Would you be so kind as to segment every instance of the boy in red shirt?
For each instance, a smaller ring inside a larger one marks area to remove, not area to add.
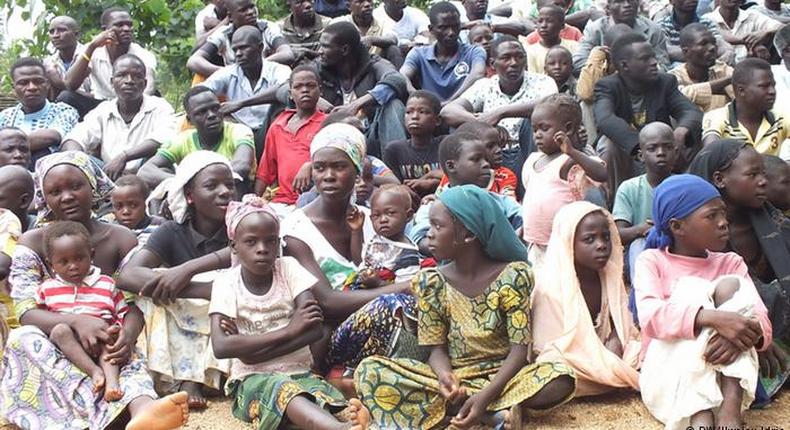
[[[255,186],[255,194],[261,195],[268,190],[273,193],[272,202],[279,212],[285,207],[294,205],[301,191],[294,188],[294,180],[301,166],[310,160],[309,150],[312,139],[319,130],[326,115],[316,109],[320,94],[320,79],[316,70],[307,65],[297,67],[293,70],[290,80],[290,94],[297,110],[288,109],[276,117],[266,134],[264,152],[257,171]]]

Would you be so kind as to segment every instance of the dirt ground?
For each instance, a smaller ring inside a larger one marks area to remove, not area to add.
[[[572,429],[576,428],[593,429],[616,429],[620,430],[635,429],[662,429],[660,423],[653,419],[641,402],[637,393],[618,392],[587,399],[578,399],[549,412],[529,417],[527,428],[546,429]],[[750,430],[790,430],[790,390],[784,390],[775,402],[766,409],[745,412],[746,428]],[[253,427],[235,419],[230,412],[230,399],[211,401],[208,411],[190,414],[190,420],[185,429],[203,430],[230,429],[252,429]]]

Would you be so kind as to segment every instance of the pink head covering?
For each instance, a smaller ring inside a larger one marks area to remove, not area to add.
[[[228,205],[225,218],[227,229],[227,235],[230,240],[234,240],[236,229],[239,224],[247,215],[258,212],[263,212],[269,214],[279,226],[279,220],[274,210],[269,206],[268,201],[254,194],[248,194],[243,196],[241,202],[232,201]]]

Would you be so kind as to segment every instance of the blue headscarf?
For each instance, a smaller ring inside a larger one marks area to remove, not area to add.
[[[492,259],[506,262],[527,261],[527,249],[517,236],[506,216],[503,208],[498,200],[492,196],[490,192],[474,185],[463,185],[448,188],[437,197],[447,208],[480,242],[484,248],[484,252]]]
[[[720,196],[718,190],[712,185],[698,176],[687,174],[678,174],[665,179],[654,191],[652,213],[654,225],[647,238],[646,249],[656,248],[661,249],[673,244],[669,223],[671,219],[683,219],[708,202]]]

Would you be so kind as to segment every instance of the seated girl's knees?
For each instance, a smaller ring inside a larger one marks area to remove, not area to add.
[[[735,277],[727,277],[722,279],[716,284],[713,295],[714,305],[717,307],[731,299],[740,288],[740,280]]]

